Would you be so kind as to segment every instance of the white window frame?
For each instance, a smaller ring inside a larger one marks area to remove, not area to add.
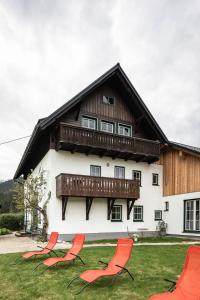
[[[200,199],[192,199],[190,200],[185,200],[184,207],[184,231],[187,232],[200,232]],[[198,202],[198,206],[197,204]]]
[[[162,210],[155,210],[154,213],[154,220],[157,221],[161,221],[162,219]],[[160,215],[158,218],[157,214],[161,214]]]
[[[152,185],[157,186],[159,185],[159,174],[157,173],[152,173]]]
[[[133,222],[143,222],[143,206],[139,205],[135,206],[133,206]],[[138,210],[142,210],[140,212],[136,211]],[[142,217],[139,217],[140,216]]]
[[[111,212],[111,221],[114,222],[122,222],[122,205],[114,205]],[[116,214],[120,216],[117,218],[113,218],[113,215],[116,213],[118,213]],[[115,210],[119,210],[116,212],[115,211]]]
[[[130,137],[132,136],[132,126],[119,123],[118,126],[118,134],[123,136]],[[131,134],[125,134],[124,130],[128,128],[130,131],[129,133]],[[120,128],[124,129],[123,130],[123,133],[120,133]]]
[[[114,169],[114,177],[120,179],[125,179],[125,167],[121,166],[115,166]]]
[[[100,127],[101,127],[101,131],[109,133],[114,133],[114,123],[113,122],[109,122],[107,121],[101,120]],[[108,129],[108,125],[112,125],[112,131],[109,131]],[[106,124],[106,129],[102,129],[102,125],[105,124]]]
[[[94,176],[99,177],[101,176],[101,166],[95,165],[90,165],[90,176]]]
[[[132,179],[135,180],[139,180],[139,183],[141,187],[141,183],[142,173],[140,170],[133,170],[132,173]],[[136,177],[135,175],[136,173]]]
[[[97,120],[98,119],[85,116],[82,116],[81,123],[82,127],[94,130],[98,129],[97,128]],[[94,126],[90,126],[90,121],[94,121]],[[84,121],[87,121],[87,126],[84,125]]]

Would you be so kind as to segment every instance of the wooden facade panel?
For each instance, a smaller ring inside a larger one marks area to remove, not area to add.
[[[82,116],[89,116],[94,117],[100,120],[110,121],[110,122],[126,124],[132,126],[133,132],[133,136],[144,138],[148,138],[146,133],[142,126],[135,125],[135,121],[138,121],[134,117],[134,113],[128,106],[126,102],[117,90],[109,85],[104,84],[103,86],[98,88],[89,95],[85,97],[78,107],[72,111],[69,112],[60,119],[61,122],[65,122],[66,124],[81,127],[81,120]],[[103,103],[103,96],[112,96],[115,100],[113,105]]]
[[[160,164],[163,165],[163,195],[166,196],[181,194],[187,193],[198,192],[200,191],[200,157],[196,156],[174,149],[171,149],[162,153],[160,159]]]

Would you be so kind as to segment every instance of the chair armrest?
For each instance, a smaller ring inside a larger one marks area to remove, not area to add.
[[[37,245],[38,248],[44,249],[46,247],[42,247],[38,245]]]
[[[170,288],[168,290],[169,292],[173,292],[176,286],[176,282],[168,279],[163,279],[166,281],[172,284]]]
[[[108,266],[108,263],[104,262],[100,260],[98,262],[103,264],[107,266]]]

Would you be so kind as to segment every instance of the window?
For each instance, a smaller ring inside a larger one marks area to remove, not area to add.
[[[141,187],[141,171],[135,170],[133,170],[133,176],[132,176],[134,180],[139,180],[139,183]]]
[[[169,211],[169,202],[165,202],[165,211]]]
[[[200,231],[200,199],[195,199],[197,200],[189,200],[185,201],[184,210],[185,219],[184,222],[184,230],[187,231]]]
[[[159,179],[159,175],[155,173],[153,173],[152,176],[152,185],[157,185],[158,187],[159,181],[158,183]]]
[[[126,136],[131,136],[131,126],[128,126],[120,124],[118,126],[118,134]]]
[[[162,220],[162,210],[155,210],[154,215],[154,219],[157,220]]]
[[[125,168],[123,167],[115,166],[114,173],[114,177],[116,178],[125,179]]]
[[[100,177],[101,175],[101,166],[99,166],[91,165],[90,168],[90,174],[91,176],[95,176]]]
[[[91,129],[96,129],[97,121],[97,120],[93,118],[83,117],[82,118],[82,127],[88,128]]]
[[[111,213],[111,221],[122,221],[122,205],[114,205]]]
[[[106,104],[110,105],[114,105],[114,102],[115,98],[111,96],[103,96],[103,103]]]
[[[101,130],[105,132],[113,133],[114,131],[114,124],[109,122],[103,121],[101,121]]]
[[[133,221],[136,222],[142,222],[143,220],[143,206],[134,206],[133,209]]]

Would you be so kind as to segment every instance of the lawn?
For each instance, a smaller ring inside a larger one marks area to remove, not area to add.
[[[162,278],[167,278],[172,280],[176,280],[182,269],[183,264],[188,246],[178,245],[176,246],[141,246],[133,248],[132,257],[129,262],[128,267],[130,271],[135,277],[135,281],[133,281],[125,274],[117,279],[114,285],[108,287],[107,284],[111,282],[111,278],[105,278],[101,280],[94,286],[86,288],[81,295],[75,297],[81,299],[123,299],[144,300],[153,294],[167,290],[168,284]],[[87,266],[81,265],[78,261],[67,269],[66,265],[61,265],[46,272],[42,275],[36,275],[31,271],[42,259],[37,259],[30,261],[24,261],[17,265],[11,264],[20,254],[12,254],[0,255],[0,299],[19,300],[43,299],[48,300],[75,299],[70,291],[65,288],[65,284],[72,278],[76,276],[81,272],[88,268],[90,269],[99,267],[98,260],[108,261],[112,257],[115,247],[93,247],[83,249],[81,255],[83,259],[87,262]],[[79,283],[73,286],[76,290],[80,289],[82,285]]]

